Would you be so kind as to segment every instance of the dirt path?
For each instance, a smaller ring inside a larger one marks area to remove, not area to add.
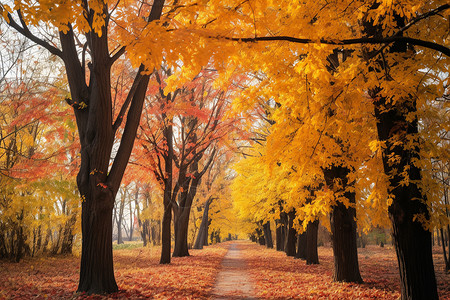
[[[238,242],[231,245],[222,262],[221,269],[217,277],[215,285],[213,290],[212,299],[254,299],[256,300],[254,288],[249,275],[246,270],[246,263],[242,257],[238,246]]]

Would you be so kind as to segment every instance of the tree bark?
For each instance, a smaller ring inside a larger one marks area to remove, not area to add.
[[[190,212],[190,206],[188,207],[179,207],[177,213],[174,218],[174,222],[175,242],[174,250],[172,256],[175,257],[180,257],[189,256],[188,246],[187,241],[188,231],[188,227]]]
[[[76,221],[77,214],[73,212],[73,210],[69,213],[72,213],[68,221],[67,219],[63,233],[63,238],[62,240],[60,253],[63,254],[71,254],[72,252],[73,242],[74,234],[73,236],[73,231]]]
[[[202,221],[200,225],[197,237],[193,248],[196,249],[203,249],[203,246],[207,246],[208,244],[208,225],[209,221],[208,216],[209,212],[209,208],[212,201],[211,197],[206,201],[202,217]]]
[[[295,258],[300,258],[298,259],[306,260],[307,256],[307,233],[306,231],[298,235],[297,240],[297,252],[295,256]]]
[[[287,214],[288,216],[288,220],[287,237],[285,247],[285,251],[287,256],[295,256],[296,252],[296,235],[297,235],[296,231],[293,227],[293,221],[295,217],[295,211],[292,211]]]
[[[125,199],[127,191],[125,190],[124,190],[119,203],[119,209],[116,208],[116,212],[115,214],[116,218],[117,230],[117,244],[123,244],[122,231],[123,215],[124,213]]]
[[[129,201],[129,205],[130,219],[130,224],[129,237],[129,241],[131,241],[133,240],[134,224],[134,214],[132,208],[132,203],[133,202]],[[139,195],[139,190],[137,187],[135,193],[135,198],[137,199]]]
[[[306,264],[319,264],[318,252],[317,241],[318,234],[319,220],[315,220],[314,222],[310,222],[307,227],[306,236]]]
[[[350,184],[347,177],[350,173],[350,169],[346,167],[332,165],[331,167],[323,170],[326,183],[335,193],[343,193],[343,196],[348,199],[351,206],[347,207],[341,202],[336,203],[332,208],[330,218],[332,237],[334,260],[334,268],[333,281],[355,282],[359,283],[363,282],[360,274],[358,261],[357,248],[357,237],[356,214],[356,208],[352,205],[356,204],[355,193],[347,190]],[[335,187],[335,179],[339,179],[341,186]]]
[[[283,228],[285,228],[282,226],[284,226],[281,220],[276,220],[276,250],[279,251],[284,251],[284,236],[285,236]]]
[[[172,167],[173,159],[173,127],[170,123],[164,130],[164,136],[167,143],[167,147],[168,151],[166,156],[164,156],[166,177],[164,179],[164,193],[163,200],[164,210],[162,224],[162,232],[161,237],[162,247],[161,251],[160,264],[169,264],[171,261],[171,232],[172,210],[172,187],[173,165]]]
[[[270,226],[270,222],[266,222],[263,226],[263,228],[266,244],[267,248],[273,248],[272,232],[271,231]]]
[[[444,232],[443,228],[440,228],[440,233],[442,244],[443,254],[445,267],[445,271],[448,272],[450,269],[450,259],[447,255],[446,248],[446,244],[444,238]],[[449,255],[450,257],[450,252]]]
[[[24,239],[23,226],[19,225],[17,227],[17,246],[15,255],[14,259],[17,264],[21,260],[23,256],[23,252],[25,241]],[[22,218],[23,216],[23,210],[22,212]]]

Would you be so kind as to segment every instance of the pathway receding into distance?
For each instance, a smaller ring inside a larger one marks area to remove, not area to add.
[[[241,254],[237,243],[233,243],[230,247],[222,262],[221,268],[217,277],[215,285],[213,290],[212,299],[218,299],[222,300],[227,299],[257,299],[255,296],[255,291],[249,274],[246,269],[246,263]]]

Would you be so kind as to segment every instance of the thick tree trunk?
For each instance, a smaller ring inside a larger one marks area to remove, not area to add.
[[[208,216],[209,212],[209,208],[212,201],[212,198],[210,198],[206,201],[202,217],[202,221],[200,225],[197,237],[193,248],[196,249],[202,249],[203,247],[208,245],[208,228],[209,218]]]
[[[188,231],[188,227],[190,211],[190,207],[178,207],[178,216],[174,217],[174,223],[175,241],[174,250],[172,256],[175,257],[180,257],[189,256],[188,246],[187,241]]]
[[[330,218],[332,237],[334,260],[334,270],[333,281],[355,282],[359,283],[363,282],[360,274],[358,261],[357,248],[357,235],[356,214],[356,209],[350,206],[346,207],[343,203],[339,202],[332,207]],[[351,172],[347,167],[337,166],[334,165],[329,168],[323,170],[326,183],[336,193],[343,193],[343,196],[348,199],[350,205],[355,205],[355,192],[345,191],[349,188],[349,184],[347,176]],[[335,179],[339,179],[342,185],[337,187],[335,185]]]
[[[432,256],[431,233],[425,229],[420,222],[414,219],[414,215],[424,215],[428,220],[429,216],[427,205],[419,199],[426,200],[416,183],[421,181],[420,170],[414,165],[414,161],[419,159],[417,149],[413,150],[404,149],[400,146],[391,145],[393,135],[398,135],[402,131],[404,135],[417,134],[417,120],[411,122],[407,120],[406,111],[416,112],[415,103],[398,107],[392,107],[388,112],[382,112],[380,108],[386,106],[386,99],[382,98],[376,102],[376,116],[378,120],[377,127],[380,140],[386,142],[387,146],[384,150],[383,163],[385,172],[390,176],[390,192],[393,196],[393,201],[388,210],[393,228],[393,237],[399,265],[401,283],[402,299],[438,299],[436,281]],[[401,185],[402,176],[398,175],[407,170],[410,180],[409,185]],[[392,164],[388,158],[393,153],[402,158],[398,164]]]
[[[297,245],[296,238],[297,234],[295,229],[293,227],[293,221],[295,217],[295,211],[292,211],[288,213],[288,220],[287,237],[285,247],[285,251],[287,256],[295,256],[296,252],[296,243]]]
[[[353,208],[347,208],[343,203],[339,203],[334,206],[331,215],[331,222],[332,238],[334,258],[334,269],[333,280],[338,281],[362,283],[363,281],[360,274],[359,269],[357,250],[356,221],[355,222],[356,210]]]
[[[318,264],[319,262],[318,254],[317,241],[318,234],[319,220],[315,220],[314,222],[310,222],[307,227],[306,236],[306,264]]]
[[[266,222],[263,226],[264,235],[265,237],[265,241],[267,248],[273,248],[272,232],[271,231],[270,226],[270,222]]]
[[[282,224],[281,220],[277,220],[276,223],[276,250],[279,251],[284,251],[284,241],[285,234],[283,229],[284,227],[283,222]]]
[[[162,225],[162,246],[161,253],[160,264],[169,264],[171,261],[171,232],[172,214],[172,210],[169,206],[168,208],[165,207],[163,216]]]
[[[97,193],[96,201],[87,200],[82,203],[82,251],[78,291],[85,291],[90,294],[99,294],[116,292],[118,289],[114,276],[112,250],[112,213],[114,198],[112,194],[107,191]]]
[[[297,252],[295,256],[295,258],[300,258],[298,259],[306,260],[307,256],[307,233],[306,231],[298,235],[297,240]]]

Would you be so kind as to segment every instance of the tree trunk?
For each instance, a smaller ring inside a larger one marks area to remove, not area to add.
[[[208,245],[208,238],[207,240],[208,234],[208,228],[209,218],[208,216],[209,212],[209,208],[212,201],[212,198],[210,198],[206,201],[205,205],[202,218],[202,222],[201,222],[196,240],[194,244],[194,249],[202,249],[203,247]]]
[[[148,220],[144,220],[146,221],[142,222],[141,229],[141,237],[143,241],[143,246],[146,247],[148,243],[148,234],[147,236],[148,228]]]
[[[263,228],[265,239],[266,244],[267,248],[273,248],[272,232],[271,231],[270,226],[270,222],[266,222],[263,226]]]
[[[38,226],[37,234],[36,251],[36,252],[40,252],[42,249],[41,250],[42,238],[42,234],[41,225]]]
[[[276,250],[279,251],[284,251],[284,237],[285,235],[283,229],[284,224],[280,221],[282,220],[276,220]]]
[[[74,236],[73,233],[73,229],[76,222],[76,218],[77,214],[72,212],[72,215],[67,222],[66,221],[65,228],[63,234],[63,236],[60,253],[63,254],[70,254],[72,253],[73,241]]]
[[[123,244],[122,231],[122,227],[124,210],[126,193],[126,189],[121,196],[119,207],[119,210],[116,209],[116,214],[117,234],[117,244]]]
[[[354,206],[356,201],[354,192],[347,191],[350,185],[347,177],[350,172],[350,168],[334,165],[323,170],[326,183],[335,193],[343,193],[343,196],[348,199],[351,206],[347,207],[341,202],[336,203],[332,208],[330,218],[332,237],[334,260],[334,268],[333,281],[355,282],[359,283],[363,282],[360,274],[358,261],[357,248],[357,239],[356,210]],[[339,179],[341,186],[335,186],[335,179]]]
[[[46,252],[47,251],[47,247],[52,234],[51,229],[47,229],[44,240],[42,244],[42,252]]]
[[[134,227],[134,213],[132,209],[132,203],[130,199],[129,203],[130,219],[130,226],[129,237],[129,241],[132,241],[133,237]],[[135,196],[136,201],[135,201],[136,203],[139,196],[139,189],[140,188],[136,187]]]
[[[172,256],[175,257],[180,257],[189,256],[188,246],[187,242],[188,232],[188,227],[190,211],[190,206],[188,207],[178,207],[178,211],[177,216],[174,217],[174,223],[175,241],[174,250]]]
[[[162,225],[162,248],[161,253],[160,264],[169,264],[171,261],[171,228],[172,210],[169,208],[165,208],[163,216]]]
[[[300,258],[298,259],[306,260],[307,256],[307,233],[306,231],[298,235],[297,240],[297,252],[295,256],[295,258]]]
[[[296,252],[296,231],[293,227],[293,221],[295,217],[295,211],[292,211],[288,213],[288,220],[287,237],[285,247],[285,251],[287,256],[295,256]]]
[[[24,240],[23,226],[19,225],[18,224],[17,231],[17,246],[15,255],[14,260],[18,263],[22,259],[23,255],[23,250],[25,241]],[[23,216],[23,210],[22,212],[22,218]]]
[[[442,227],[440,230],[440,233],[442,242],[443,254],[445,267],[445,271],[448,272],[450,269],[450,257],[448,257],[447,258],[446,247],[444,237],[444,232]],[[450,252],[449,255],[450,256]]]
[[[161,245],[161,220],[152,221],[154,222],[154,224],[151,228],[152,234],[152,242],[154,246],[157,245]]]
[[[319,264],[317,241],[318,234],[319,220],[315,220],[314,222],[310,222],[307,227],[306,236],[306,264]]]
[[[172,200],[173,168],[173,158],[174,154],[173,143],[173,126],[169,123],[165,128],[163,134],[164,134],[164,138],[167,144],[167,153],[164,157],[164,163],[165,177],[163,177],[164,185],[164,191],[163,202],[164,208],[162,224],[162,233],[161,235],[162,245],[160,261],[160,264],[169,264],[171,261],[171,232],[172,210]],[[167,118],[166,114],[163,114],[163,119],[166,120]],[[167,101],[170,101],[170,97],[168,97]],[[169,120],[167,121],[171,122],[174,120]]]

